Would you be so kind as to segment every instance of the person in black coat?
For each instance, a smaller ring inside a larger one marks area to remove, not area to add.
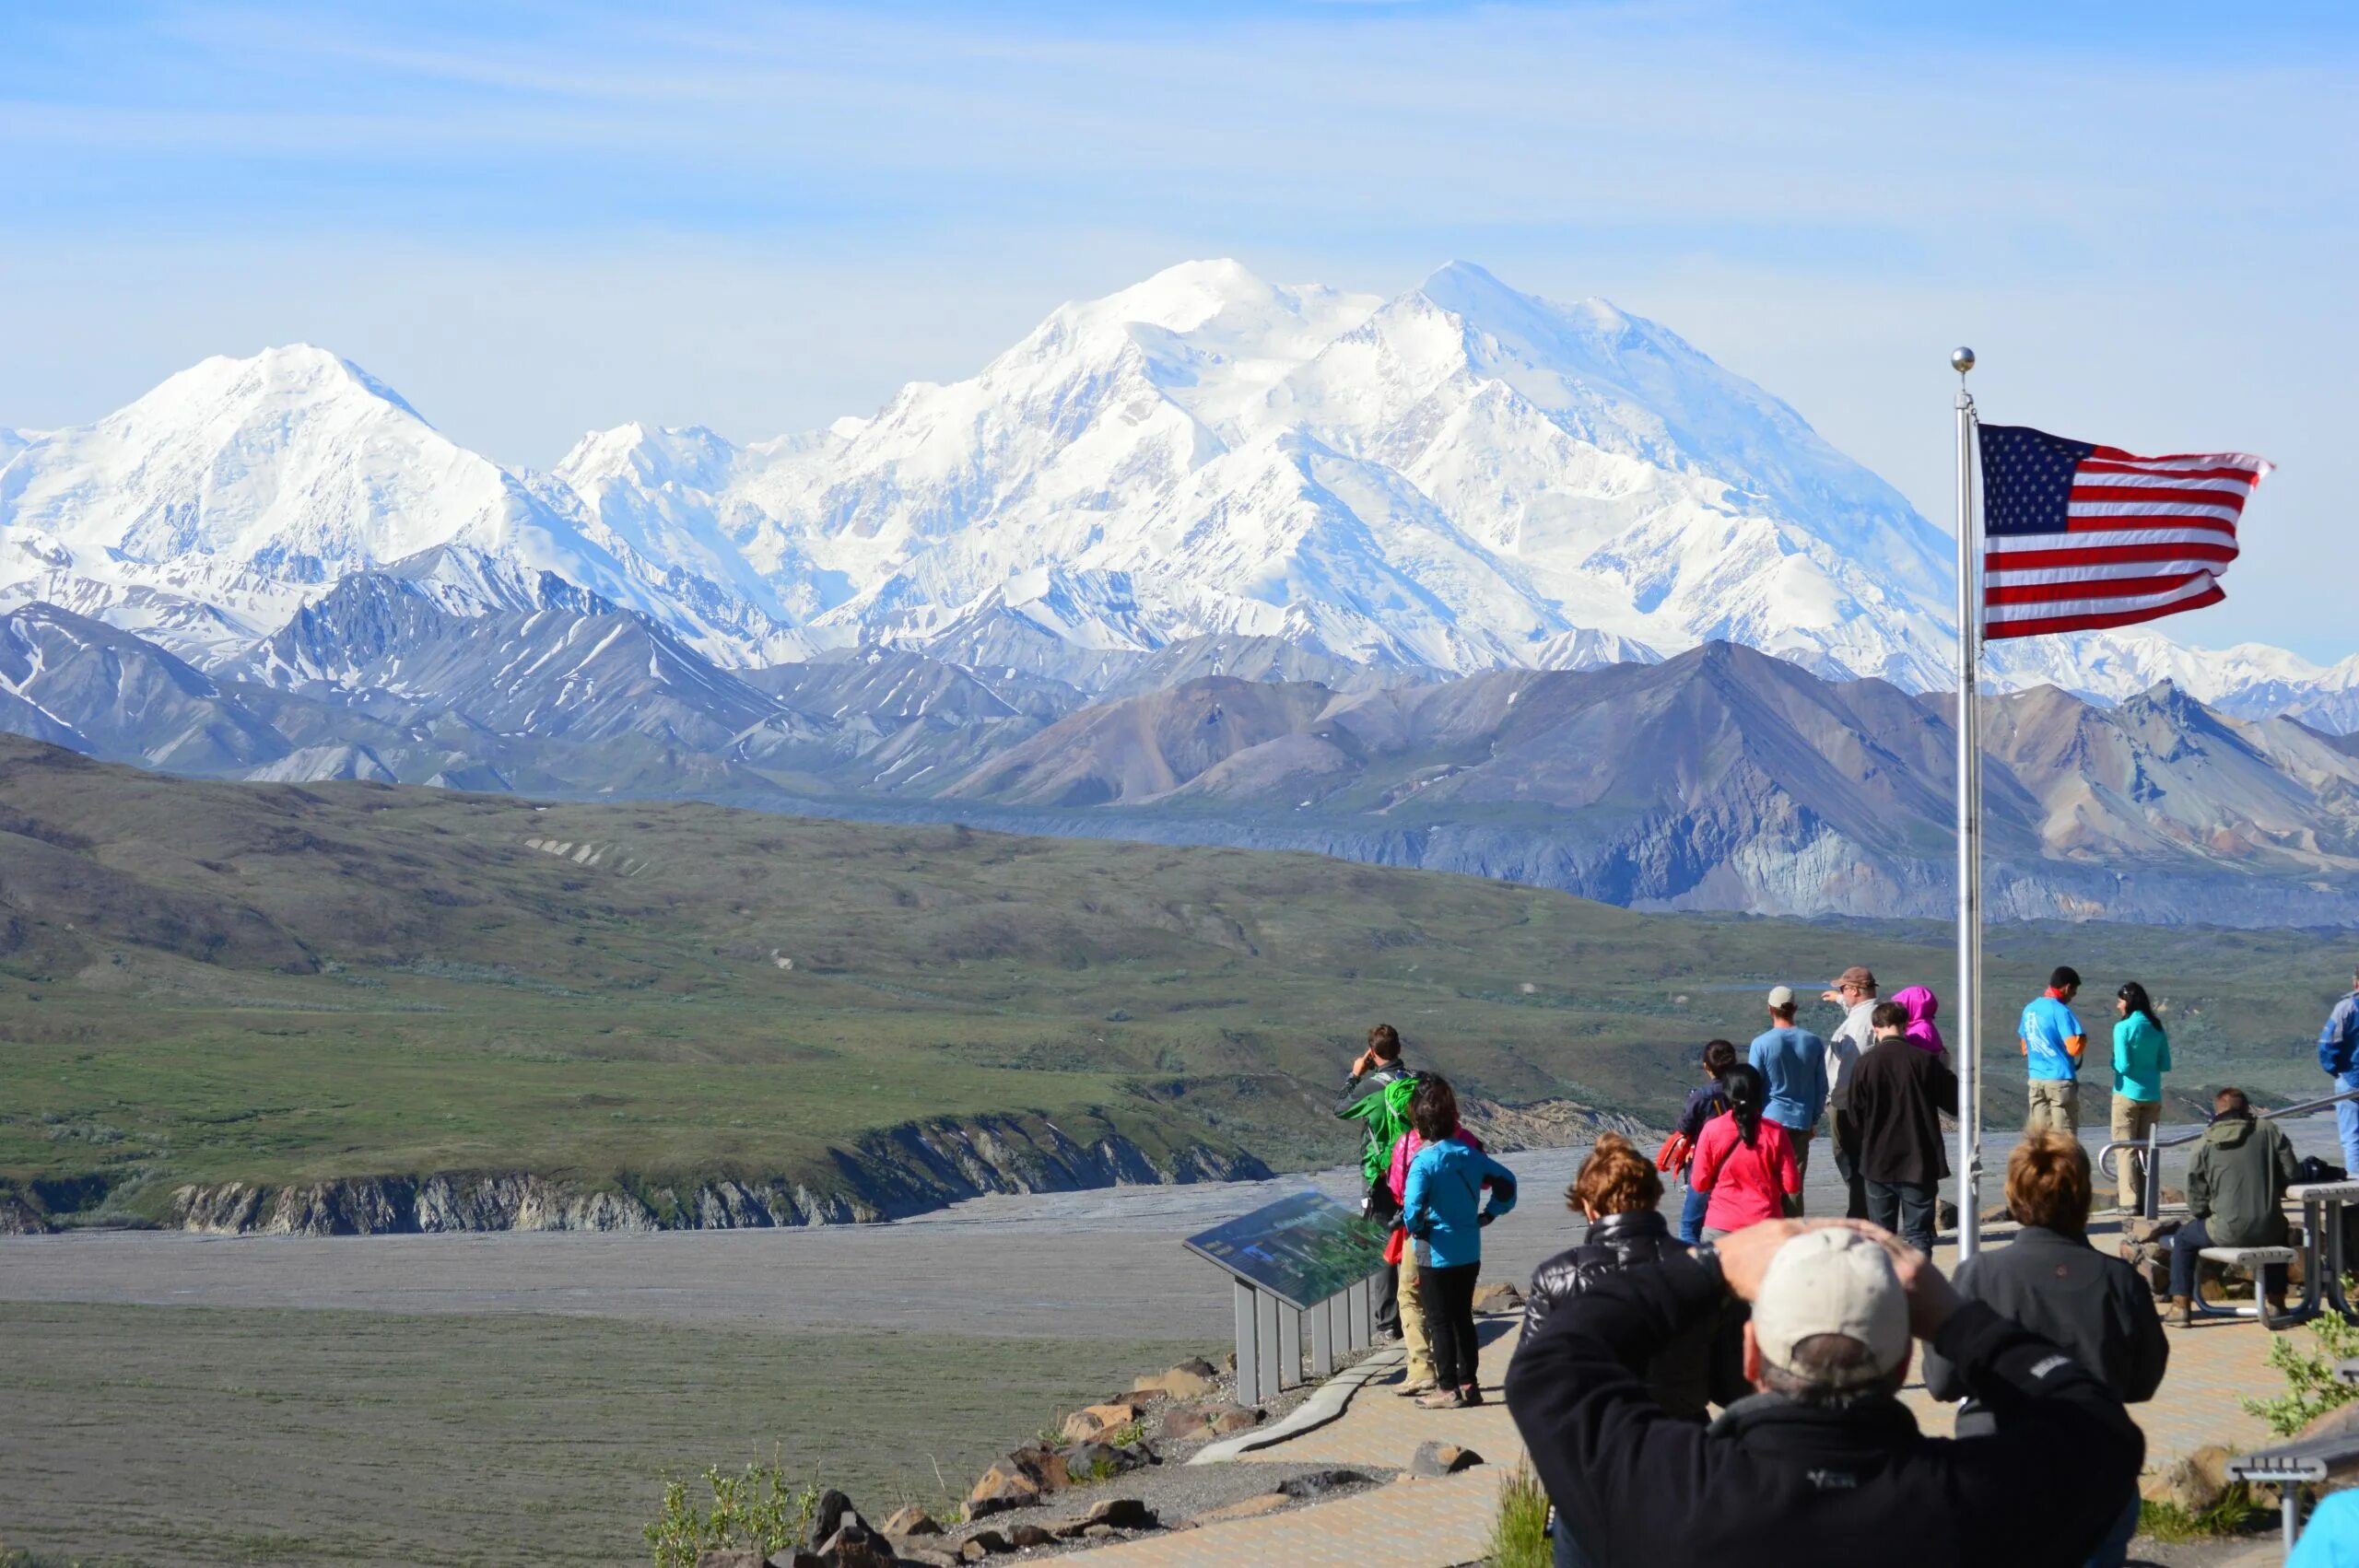
[[[1520,1346],[1507,1375],[1507,1401],[1546,1492],[1599,1562],[1660,1564],[1811,1563],[1812,1568],[1888,1568],[1898,1554],[1915,1568],[2081,1562],[2100,1544],[2143,1462],[2143,1438],[2111,1389],[2048,1340],[1955,1293],[1924,1255],[1868,1223],[1770,1220],[1678,1257],[1617,1272],[1560,1303]],[[1647,1368],[1696,1323],[1714,1317],[1731,1297],[1752,1305],[1743,1341],[1746,1374],[1761,1393],[1729,1409],[1708,1428],[1666,1411],[1647,1381]],[[1897,1397],[1907,1377],[1911,1335],[1933,1346],[1990,1413],[1991,1435],[1964,1439],[1928,1438]]]
[[[1864,1183],[1869,1219],[1930,1254],[1934,1245],[1939,1183],[1949,1174],[1939,1115],[1957,1111],[1957,1080],[1947,1065],[1904,1035],[1909,1013],[1898,1002],[1883,1002],[1872,1012],[1872,1041],[1853,1070],[1848,1117],[1860,1144],[1858,1162]]]
[[[1534,1272],[1526,1297],[1524,1340],[1532,1340],[1552,1312],[1599,1282],[1628,1269],[1686,1254],[1689,1244],[1672,1235],[1660,1208],[1664,1188],[1656,1167],[1626,1138],[1609,1132],[1601,1136],[1566,1194],[1567,1205],[1590,1222],[1583,1243],[1546,1259]],[[1708,1419],[1709,1403],[1740,1397],[1738,1319],[1730,1316],[1700,1323],[1648,1366],[1649,1382],[1667,1412],[1700,1423]],[[1556,1568],[1581,1568],[1590,1561],[1559,1515],[1551,1525]]]
[[[2104,1382],[2124,1404],[2151,1400],[2165,1376],[2170,1349],[2150,1290],[2130,1264],[2091,1247],[2085,1234],[2092,1196],[2089,1159],[2079,1141],[2051,1130],[2029,1135],[2010,1154],[2005,1188],[2010,1211],[2023,1227],[2010,1245],[1983,1250],[1959,1269],[1955,1283],[1962,1293],[2053,1341]],[[2132,1486],[2106,1545],[2087,1560],[2093,1566],[2121,1563],[2138,1520],[2138,1495]],[[1956,1366],[1937,1352],[1927,1354],[1925,1371],[1928,1393],[1944,1402],[1968,1397],[1972,1392]],[[1958,1417],[1961,1435],[1985,1426],[1970,1402]]]

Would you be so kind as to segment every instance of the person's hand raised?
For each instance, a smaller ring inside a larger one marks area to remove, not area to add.
[[[1716,1245],[1724,1281],[1739,1300],[1753,1301],[1771,1260],[1787,1240],[1811,1227],[1801,1220],[1780,1219],[1762,1222],[1721,1237]]]
[[[1350,1069],[1350,1076],[1356,1078],[1363,1076],[1370,1070],[1372,1063],[1372,1053],[1365,1050],[1355,1059]]]
[[[1878,1242],[1884,1249],[1908,1302],[1910,1330],[1915,1337],[1931,1342],[1962,1302],[1954,1288],[1930,1258],[1892,1233],[1865,1221],[1844,1220],[1826,1223],[1845,1225]]]

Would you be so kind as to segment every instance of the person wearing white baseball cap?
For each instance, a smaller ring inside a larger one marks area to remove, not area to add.
[[[2143,1438],[2108,1387],[2051,1342],[1956,1293],[1924,1255],[1867,1223],[1777,1220],[1752,1226],[1684,1256],[1627,1270],[1560,1305],[1519,1349],[1507,1376],[1507,1400],[1550,1497],[1588,1554],[1598,1563],[1808,1562],[1814,1568],[1886,1565],[1903,1542],[1912,1568],[2083,1563],[2104,1539],[2143,1461]],[[1743,1374],[1758,1392],[1728,1407],[1708,1430],[1664,1411],[1649,1391],[1645,1370],[1671,1341],[1721,1310],[1731,1294],[1752,1306],[1743,1336]],[[1932,1344],[1993,1418],[1987,1436],[1930,1439],[1896,1397],[1907,1375],[1913,1338]]]
[[[1791,987],[1779,984],[1767,992],[1766,1004],[1772,1026],[1751,1041],[1746,1060],[1762,1074],[1768,1094],[1765,1117],[1786,1130],[1792,1144],[1796,1164],[1806,1176],[1811,1142],[1829,1098],[1828,1047],[1818,1036],[1795,1026],[1797,1000]],[[1802,1212],[1798,1199],[1789,1212]]]

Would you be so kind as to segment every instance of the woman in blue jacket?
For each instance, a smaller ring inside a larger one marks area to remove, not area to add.
[[[1417,1252],[1418,1287],[1431,1341],[1437,1389],[1417,1402],[1427,1409],[1457,1408],[1482,1405],[1473,1304],[1480,1266],[1482,1227],[1514,1207],[1517,1192],[1513,1173],[1486,1154],[1455,1139],[1460,1123],[1454,1092],[1446,1079],[1428,1074],[1410,1106],[1412,1124],[1426,1144],[1410,1166],[1404,1188],[1402,1225]],[[1481,1195],[1486,1187],[1492,1195],[1486,1204]]]

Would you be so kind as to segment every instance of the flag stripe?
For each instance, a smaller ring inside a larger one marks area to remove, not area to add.
[[[2130,625],[2218,602],[2224,597],[2217,578],[2238,556],[2237,526],[2251,493],[2271,465],[2245,453],[2176,453],[2144,458],[2118,448],[2071,441],[2025,427],[1982,427],[1980,437],[1984,482],[1984,636],[1996,638]]]
[[[2086,599],[2094,590],[2128,598],[2154,594],[2174,594],[2192,581],[2212,576],[2207,568],[2175,573],[2107,578],[2090,573],[2060,574],[2063,579],[2045,582],[2021,582],[2012,579],[1989,584],[1986,590],[1986,603],[1989,607],[2078,602]]]
[[[2233,467],[2258,474],[2267,473],[2273,465],[2264,459],[2243,453],[2187,453],[2143,457],[2102,445],[2092,448],[2091,457],[2097,460],[2130,464],[2152,471],[2180,470],[2205,467]]]
[[[2127,471],[2110,472],[2095,463],[2083,463],[2075,469],[2075,486],[2098,486],[2142,491],[2160,490],[2185,490],[2246,496],[2255,487],[2252,476],[2227,473],[2214,474],[2189,473],[2154,474]]]
[[[2141,516],[2212,518],[2234,523],[2241,513],[2241,502],[2193,501],[2165,497],[2138,499],[2082,499],[2076,496],[2067,503],[2067,515],[2072,519]]]
[[[2122,593],[2108,591],[2086,594],[2077,599],[2055,598],[1990,605],[1986,619],[1992,623],[2017,623],[2070,614],[2104,613],[2118,610],[2156,610],[2203,592],[2206,583],[2217,583],[2209,574],[2199,574],[2165,588]]]
[[[1987,568],[1988,580],[1995,584],[2060,579],[2055,574],[2106,578],[2219,569],[2237,557],[2236,549],[2195,546],[2151,548],[2130,547],[2112,556],[2088,551],[2026,552],[1993,560]]]
[[[2131,625],[2224,602],[2225,594],[2214,582],[2202,592],[2161,607],[2146,606],[2084,612],[1987,626],[1984,635],[1986,640],[2106,628]]]
[[[2241,487],[2226,488],[2175,486],[2121,485],[2086,482],[2085,478],[2074,484],[2069,498],[2075,506],[2083,503],[2125,503],[2148,507],[2164,507],[2183,504],[2207,508],[2224,507],[2239,513],[2249,494]]]
[[[1988,540],[1985,556],[1993,561],[2022,553],[2064,548],[2099,549],[2132,545],[2235,544],[2236,534],[2233,527],[2194,520],[2163,520],[2170,526],[2149,526],[2141,520],[2107,520],[2085,526],[2076,523],[2068,532],[2003,536]]]
[[[2079,471],[2085,474],[2104,476],[2109,482],[2137,478],[2157,483],[2190,483],[2201,481],[2226,481],[2248,489],[2258,482],[2263,471],[2232,466],[2154,470],[2132,464],[2090,459],[2078,465]]]

